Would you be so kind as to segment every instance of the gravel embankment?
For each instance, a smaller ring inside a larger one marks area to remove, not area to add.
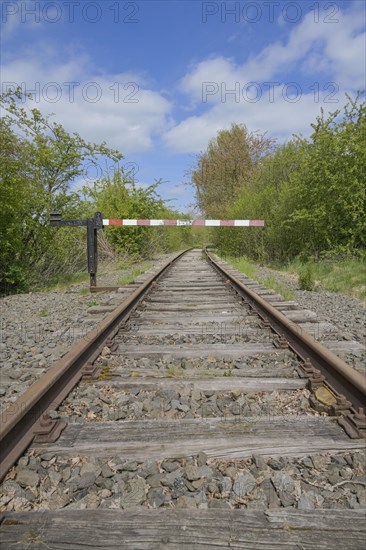
[[[39,292],[9,296],[0,300],[1,313],[0,324],[0,407],[15,401],[52,363],[64,355],[75,341],[87,334],[100,319],[100,315],[85,315],[95,305],[112,305],[126,295],[113,292],[98,294],[83,294],[88,287],[88,282],[72,285],[68,290],[53,292]],[[296,278],[261,266],[256,274],[263,279],[272,275],[294,292],[294,298],[300,306],[316,312],[320,321],[326,321],[338,326],[340,338],[348,340],[353,339],[364,344],[366,336],[366,310],[357,299],[341,294],[323,291],[311,292],[299,290]],[[115,270],[108,274],[98,276],[98,285],[115,285],[121,277],[129,274],[130,269],[123,272]],[[216,337],[205,334],[200,337],[208,343],[218,341]],[[180,337],[167,337],[166,343],[180,343]],[[243,340],[243,335],[235,335],[232,343]],[[159,265],[166,261],[169,255],[165,255],[159,258]],[[140,282],[147,275],[142,275],[137,278]],[[138,341],[138,333],[133,337]],[[251,334],[249,340],[255,340]],[[128,293],[134,289],[126,289]]]
[[[328,291],[304,291],[300,290],[296,276],[280,272],[262,266],[257,269],[256,276],[262,278],[275,277],[280,283],[285,284],[288,289],[294,291],[294,298],[300,306],[313,311],[317,314],[319,321],[326,321],[331,323],[338,327],[343,334],[344,339],[353,339],[361,343],[365,344],[366,338],[366,309],[359,299],[347,295]]]
[[[92,314],[92,307],[100,305],[115,305],[136,288],[127,286],[123,292],[107,292],[91,294],[87,291],[89,287],[88,282],[71,285],[67,290],[47,292],[33,292],[8,296],[0,299],[0,408],[14,401],[57,360],[67,352],[75,341],[85,336],[100,320],[105,314]],[[98,286],[116,286],[118,280],[130,274],[132,270],[118,271],[114,266],[110,273],[98,275]],[[163,264],[171,255],[160,256],[155,268]],[[136,281],[143,281],[148,275],[144,274],[136,277]]]
[[[269,455],[270,450],[255,447],[255,453],[244,458],[211,458],[203,452],[184,458],[155,459],[144,451],[139,459],[132,455],[130,459],[114,450],[110,456],[90,454],[81,444],[76,455],[71,450],[59,453],[54,448],[29,450],[8,473],[0,491],[0,511],[39,510],[68,508],[72,509],[199,508],[255,509],[260,510],[286,508],[305,510],[338,508],[347,509],[366,508],[365,458],[363,450],[310,452],[308,443],[304,452],[290,451],[285,444]],[[107,431],[116,420],[135,426],[147,420],[168,424],[176,420],[177,430],[202,424],[202,434],[215,425],[220,434],[237,433],[243,434],[265,421],[279,417],[287,423],[300,417],[323,426],[324,414],[311,408],[309,403],[310,391],[300,385],[286,391],[265,389],[265,378],[274,376],[299,381],[295,373],[300,360],[286,348],[235,358],[210,355],[176,358],[165,349],[168,345],[185,346],[201,343],[255,343],[274,338],[270,332],[259,328],[255,316],[250,316],[235,334],[217,334],[209,330],[188,335],[180,334],[143,335],[139,333],[139,316],[130,322],[130,330],[116,336],[112,350],[105,346],[95,364],[101,368],[98,380],[86,379],[73,390],[57,411],[51,411],[51,417],[65,419],[77,430],[93,423],[108,422],[100,428]],[[83,285],[76,285],[64,293],[42,293],[5,298],[7,313],[4,318],[8,324],[4,342],[8,358],[4,371],[9,380],[2,397],[12,401],[55,359],[69,349],[61,337],[74,325],[79,331],[90,327],[99,319],[94,315],[84,316],[93,301],[112,304],[119,297],[117,293],[88,296],[79,293]],[[346,339],[359,331],[359,320],[349,306],[329,307],[331,315],[312,292],[312,303],[296,298],[301,307],[315,310],[320,318],[339,326],[342,308],[347,309],[348,328],[341,328]],[[126,347],[138,344],[148,347],[159,344],[165,353],[127,356]],[[43,330],[47,334],[35,342],[34,333],[26,332],[24,339],[15,326],[22,322]],[[240,391],[238,377],[261,379],[259,391]],[[205,375],[216,385],[219,377],[230,384],[220,384],[220,390],[207,389]],[[258,275],[266,277],[277,273],[269,270]],[[194,383],[201,378],[201,389]],[[109,275],[108,284],[113,284],[113,277]],[[193,322],[190,329],[199,329]],[[99,284],[108,282],[100,277]],[[143,380],[147,372],[151,379]]]

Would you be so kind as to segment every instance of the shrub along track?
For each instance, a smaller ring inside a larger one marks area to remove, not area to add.
[[[365,418],[358,406],[364,403],[365,387],[362,375],[311,339],[303,330],[314,325],[315,316],[250,280],[238,281],[224,262],[216,262],[193,249],[145,282],[90,334],[90,338],[75,346],[7,412],[1,433],[4,474],[32,441],[31,446],[7,474],[2,485],[2,547],[33,548],[196,548],[330,547],[361,548],[365,535],[364,519],[366,500],[364,461]],[[332,340],[328,345],[336,351],[346,353],[354,350],[355,343]],[[318,325],[318,332],[328,328]]]

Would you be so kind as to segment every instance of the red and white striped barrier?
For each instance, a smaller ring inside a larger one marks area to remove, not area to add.
[[[264,220],[221,220],[199,219],[195,220],[187,219],[175,220],[137,219],[103,219],[103,226],[212,226],[239,227],[250,226],[263,227],[265,224]]]

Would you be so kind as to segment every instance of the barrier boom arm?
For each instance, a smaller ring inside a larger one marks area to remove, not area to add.
[[[97,262],[97,230],[102,229],[106,226],[179,226],[234,227],[263,227],[265,224],[264,220],[221,220],[199,219],[195,220],[189,219],[175,219],[177,220],[166,219],[104,219],[101,212],[96,212],[93,219],[77,220],[63,220],[60,213],[52,213],[50,217],[50,226],[86,226],[87,230],[87,248],[88,270],[90,277],[90,288],[93,290],[101,290],[102,286],[98,288],[96,284]]]
[[[175,220],[165,219],[166,220],[158,219],[103,219],[103,226],[205,226],[210,227],[214,226],[231,227],[238,227],[251,226],[262,227],[265,225],[264,220],[224,220],[202,219],[190,220],[192,219],[179,219]]]

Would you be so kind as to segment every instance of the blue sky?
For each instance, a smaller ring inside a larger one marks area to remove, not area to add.
[[[295,133],[309,134],[311,124],[323,106],[325,111],[332,111],[343,106],[346,94],[365,88],[365,4],[362,0],[348,1],[227,1],[165,0],[109,1],[9,1],[1,0],[2,90],[15,83],[34,93],[37,105],[45,114],[50,113],[70,131],[77,131],[87,140],[97,142],[104,141],[124,153],[123,163],[135,167],[137,180],[143,185],[160,178],[167,182],[159,190],[177,208],[184,209],[194,202],[193,189],[184,184],[186,171],[216,132],[234,122],[246,124],[251,131],[267,132],[283,143]],[[90,179],[97,175],[91,170]]]

